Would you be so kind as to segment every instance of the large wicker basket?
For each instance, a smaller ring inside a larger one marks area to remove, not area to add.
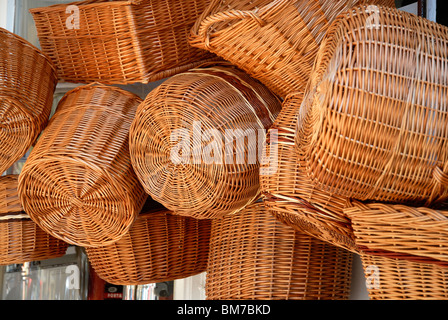
[[[211,224],[211,220],[198,220],[193,218],[174,215],[169,211],[163,208],[143,210],[127,234],[118,241],[110,245],[86,248],[87,255],[92,266],[99,277],[110,283],[118,285],[137,285],[170,281],[184,278],[198,274],[206,270],[208,260],[209,244]]]
[[[406,12],[383,7],[373,14],[365,7],[357,7],[340,16],[330,28],[319,52],[306,96],[301,104],[296,139],[299,158],[308,176],[322,189],[355,199],[385,202],[406,202],[415,205],[430,204],[442,201],[448,197],[447,126],[448,112],[446,108],[448,73],[443,71],[448,68],[448,28]]]
[[[320,44],[329,25],[339,13],[356,4],[372,3],[370,4],[395,6],[394,0],[335,0],[331,1],[313,0],[258,0],[254,1],[222,0],[213,0],[194,25],[190,37],[190,42],[192,46],[208,50],[231,62],[264,84],[273,92],[283,98],[290,92],[301,91],[305,88]]]
[[[107,84],[119,83],[123,84],[137,82],[147,83],[167,77],[195,66],[204,61],[217,58],[207,51],[191,47],[188,42],[189,31],[197,18],[207,5],[207,1],[199,0],[175,1],[138,0],[126,1],[89,0],[38,8],[30,10],[35,22],[42,50],[48,54],[57,66],[59,78],[63,81],[80,83],[101,82]]]
[[[259,196],[259,160],[257,143],[264,141],[267,128],[271,125],[281,108],[281,102],[260,83],[230,64],[223,64],[202,66],[174,76],[167,80],[149,94],[138,110],[130,131],[130,150],[132,163],[140,181],[149,195],[174,213],[201,219],[211,219],[238,211]]]
[[[105,86],[98,84],[92,84],[79,87],[68,92],[61,100],[55,113],[31,153],[20,174],[19,181],[19,194],[25,210],[40,227],[51,234],[69,243],[85,247],[103,245],[117,241],[128,231],[141,209],[147,197],[134,172],[130,161],[128,140],[129,128],[141,99],[135,95],[118,88]]]
[[[346,250],[331,245],[292,229],[276,220],[265,208],[262,202],[255,202],[236,214],[213,220],[210,242],[209,262],[206,277],[206,298],[210,300],[318,300],[347,300],[350,290],[352,259],[352,254]]]
[[[47,124],[52,105],[54,92],[57,80],[55,68],[50,59],[39,50],[25,40],[0,27],[0,175],[24,155],[35,142],[38,136]]]
[[[366,204],[357,201],[353,201],[344,211],[352,222],[357,244],[362,249],[361,256],[365,271],[369,294],[372,299],[448,299],[448,210],[437,210],[425,207],[413,207],[397,204],[371,203]]]
[[[297,93],[289,96],[298,104],[286,103],[274,123],[268,131],[265,158],[260,167],[260,185],[263,196],[264,203],[269,212],[282,222],[301,232],[354,252],[359,252],[355,243],[350,220],[343,211],[349,200],[344,197],[329,193],[316,187],[303,171],[301,165],[297,160],[296,150],[294,145],[298,114],[303,93]]]
[[[23,210],[17,191],[18,175],[8,175],[0,177],[0,265],[21,264],[27,262],[37,261],[60,257],[64,255],[68,247],[67,243],[52,236],[38,227]]]

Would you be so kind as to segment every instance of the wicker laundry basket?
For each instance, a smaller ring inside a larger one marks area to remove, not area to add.
[[[129,129],[138,106],[142,101],[138,96],[118,88],[95,84],[89,84],[69,91],[61,100],[53,117],[32,151],[19,176],[19,194],[25,210],[40,227],[49,233],[69,243],[84,247],[104,245],[117,241],[127,232],[137,216],[146,200],[147,196],[133,171],[130,159],[128,139]]]
[[[343,300],[348,299],[353,255],[346,250],[331,245],[292,229],[276,220],[265,208],[262,202],[255,202],[236,214],[212,220],[209,260],[206,276],[206,299],[211,300],[316,300]]]
[[[50,59],[38,49],[22,38],[0,27],[0,158],[0,175],[23,156],[35,142],[38,136],[47,124],[53,101],[53,95],[57,80],[55,68]]]
[[[448,165],[447,140],[448,134],[446,105],[448,73],[443,71],[448,67],[448,28],[400,10],[380,7],[371,20],[372,13],[364,7],[357,7],[338,18],[329,30],[319,52],[306,96],[301,104],[296,139],[299,161],[304,164],[306,174],[322,189],[354,199],[383,202],[396,202],[430,206],[447,198],[448,192],[447,183]],[[298,103],[289,98],[290,103]]]
[[[37,261],[60,257],[64,255],[68,247],[67,243],[52,236],[38,227],[23,210],[17,191],[18,175],[8,175],[0,177],[0,265],[21,264],[27,262]]]
[[[343,211],[349,200],[344,197],[329,193],[316,187],[303,171],[300,164],[297,160],[296,150],[294,145],[298,113],[304,93],[296,93],[287,96],[297,104],[286,103],[268,132],[266,150],[260,169],[260,186],[263,196],[264,203],[268,211],[280,221],[297,230],[319,239],[354,252],[358,252],[350,220]]]
[[[267,128],[271,125],[281,108],[281,102],[260,83],[227,62],[216,65],[202,66],[171,77],[150,93],[140,106],[130,130],[130,151],[132,163],[140,182],[151,197],[175,213],[199,219],[211,219],[238,211],[259,196],[259,167],[258,144],[264,141]]]
[[[366,282],[369,293],[370,299],[409,299],[413,300],[430,299],[448,299],[448,210],[438,210],[425,207],[413,207],[397,204],[371,203],[366,204],[356,201],[352,201],[351,205],[344,210],[353,223],[353,227],[357,243],[362,250],[361,255],[366,277]]]
[[[172,0],[165,1],[145,0],[123,1],[91,0],[49,6],[30,10],[35,22],[42,50],[48,54],[57,66],[59,78],[63,81],[79,83],[101,82],[105,84],[122,84],[139,82],[146,83],[165,78],[217,57],[207,51],[191,47],[188,42],[189,31],[197,18],[207,5],[207,1],[201,0],[178,1]]]
[[[208,50],[231,62],[264,84],[273,92],[283,98],[290,92],[303,91],[308,81],[317,51],[329,25],[339,13],[357,4],[366,4],[395,6],[394,0],[373,0],[369,1],[343,0],[324,1],[320,0],[257,0],[253,1],[223,0],[213,0],[194,25],[190,35],[190,42],[192,46]]]
[[[118,285],[137,285],[170,281],[195,275],[205,271],[207,266],[211,225],[211,220],[198,220],[193,218],[174,215],[169,211],[163,208],[143,210],[138,217],[128,233],[115,243],[105,246],[86,248],[87,255],[92,266],[99,277],[110,283]]]

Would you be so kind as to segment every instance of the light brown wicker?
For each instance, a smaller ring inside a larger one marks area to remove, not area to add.
[[[298,161],[294,144],[297,124],[297,116],[304,93],[289,94],[287,99],[293,99],[292,103],[286,103],[274,123],[268,131],[265,158],[261,165],[260,186],[266,208],[280,221],[292,227],[297,230],[353,252],[359,252],[355,242],[350,219],[342,212],[349,200],[344,197],[329,193],[316,187],[307,176]]]
[[[212,220],[209,260],[206,276],[206,299],[211,300],[316,300],[347,300],[350,291],[352,254],[346,250],[331,245],[297,231],[277,221],[265,208],[262,202],[255,202],[236,214]]]
[[[447,182],[448,166],[447,139],[448,135],[446,102],[448,73],[444,71],[448,66],[448,28],[400,10],[382,7],[374,15],[365,7],[357,7],[338,18],[327,33],[328,37],[323,42],[316,61],[316,67],[312,73],[309,87],[300,109],[296,139],[299,157],[305,168],[306,173],[319,188],[351,198],[383,202],[404,202],[415,205],[429,205],[446,199],[448,194]]]
[[[68,247],[67,243],[54,237],[47,233],[37,226],[23,210],[19,198],[17,188],[18,175],[8,175],[0,177],[0,265],[21,264],[27,262],[37,261],[60,257],[64,255]]]
[[[190,36],[190,42],[192,46],[208,50],[229,61],[263,83],[273,92],[283,98],[290,92],[303,91],[306,85],[320,44],[328,27],[338,14],[354,5],[369,3],[375,5],[384,5],[395,6],[394,1],[390,0],[373,0],[369,1],[357,0],[335,0],[331,1],[315,0],[261,0],[249,1],[227,0],[213,0],[207,8],[198,19],[192,29]]]
[[[53,96],[57,80],[55,68],[50,59],[38,49],[22,38],[0,27],[0,174],[7,170],[12,164],[21,158],[35,142],[38,136],[46,125],[51,111]]]
[[[357,244],[362,249],[361,254],[370,296],[373,299],[448,299],[448,210],[438,210],[425,207],[413,207],[397,204],[371,203],[366,204],[356,201],[352,201],[350,206],[346,206],[345,212],[352,222]]]
[[[99,0],[95,1],[81,1],[65,4],[59,4],[30,10],[35,22],[42,50],[48,54],[57,66],[59,78],[63,81],[80,83],[101,82],[105,84],[122,84],[138,82],[146,83],[164,78],[193,67],[198,64],[217,57],[204,50],[191,47],[188,42],[189,31],[197,18],[207,5],[207,1],[199,0],[178,1],[174,0],[162,1],[149,0],[115,1]]]
[[[25,210],[40,227],[49,233],[69,243],[85,247],[103,245],[117,241],[128,231],[142,207],[147,197],[134,172],[130,160],[128,139],[129,129],[137,108],[142,100],[137,96],[121,89],[97,84],[92,84],[79,87],[68,92],[60,101],[56,111],[31,153],[20,174],[19,181],[19,194]]]
[[[209,244],[211,224],[211,220],[198,220],[193,218],[174,215],[169,211],[163,208],[143,210],[127,234],[118,241],[110,245],[86,248],[87,255],[92,266],[99,277],[110,283],[118,285],[137,285],[170,281],[184,278],[198,274],[206,270],[208,260]]]
[[[149,195],[174,213],[201,219],[211,219],[238,211],[259,196],[259,168],[258,143],[264,141],[266,130],[272,123],[281,108],[281,102],[260,83],[228,63],[202,66],[171,77],[150,93],[140,106],[130,130],[130,151],[132,163],[140,181]]]

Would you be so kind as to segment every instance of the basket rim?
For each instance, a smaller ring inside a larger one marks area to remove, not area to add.
[[[73,5],[87,9],[91,7],[100,7],[113,6],[115,7],[133,5],[139,5],[143,0],[116,0],[112,1],[106,0],[83,0],[79,1],[75,1],[67,3],[62,3],[46,6],[28,9],[31,14],[46,13],[54,11],[59,11],[63,10],[65,11],[68,6]]]

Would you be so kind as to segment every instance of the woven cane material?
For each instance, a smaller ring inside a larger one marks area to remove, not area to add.
[[[448,74],[444,71],[448,66],[448,28],[403,11],[389,8],[379,8],[371,20],[372,14],[366,7],[357,7],[338,18],[329,30],[320,50],[307,92],[300,109],[296,139],[299,161],[304,163],[305,172],[319,188],[351,198],[382,202],[398,202],[428,206],[444,200],[448,194],[447,183],[447,118],[446,103]]]
[[[32,151],[20,174],[19,181],[19,193],[24,209],[39,226],[49,233],[69,243],[85,247],[103,245],[119,240],[129,229],[142,207],[147,197],[134,172],[130,161],[128,140],[129,128],[141,99],[135,95],[120,89],[97,84],[91,84],[71,90],[62,98],[53,117]]]
[[[195,275],[205,271],[207,266],[211,225],[211,220],[198,220],[193,218],[176,215],[165,209],[151,209],[141,213],[127,234],[115,243],[105,246],[86,248],[89,260],[99,277],[110,283],[118,285],[137,285],[170,281]]]
[[[266,134],[266,130],[271,125],[281,108],[281,102],[260,83],[229,64],[224,64],[203,66],[175,76],[167,80],[149,94],[138,110],[130,131],[130,153],[133,166],[141,183],[149,195],[174,213],[200,219],[211,219],[236,212],[259,196],[259,151]]]
[[[212,220],[209,260],[206,277],[206,299],[211,300],[238,300],[242,299],[251,300],[314,300],[318,299],[327,300],[347,300],[350,289],[350,282],[352,254],[346,250],[333,246],[295,230],[279,222],[267,211],[262,202],[255,202],[236,214]]]
[[[343,211],[349,200],[344,197],[329,193],[316,187],[303,171],[301,165],[298,161],[294,143],[295,139],[298,112],[303,96],[302,92],[287,96],[295,103],[286,103],[274,123],[269,130],[265,154],[266,160],[262,162],[261,167],[260,184],[266,208],[281,222],[309,235],[354,252],[358,251],[354,238],[350,220]]]
[[[320,44],[330,24],[341,13],[355,5],[366,4],[395,6],[394,1],[390,0],[367,1],[341,0],[330,1],[316,0],[263,0],[249,1],[227,0],[214,0],[198,19],[192,29],[190,40],[192,46],[208,50],[229,61],[263,83],[273,92],[283,98],[290,92],[303,91],[306,85]]]
[[[122,84],[138,82],[146,83],[162,79],[195,66],[205,61],[216,59],[215,56],[204,50],[191,47],[188,42],[189,31],[197,18],[207,5],[207,1],[199,0],[178,1],[174,0],[164,1],[143,0],[125,1],[81,1],[65,4],[59,4],[30,10],[35,22],[42,50],[49,55],[57,67],[59,79],[63,81],[79,83],[101,82],[107,84]]]
[[[0,175],[4,172],[23,156],[35,142],[38,136],[46,125],[51,111],[53,96],[57,80],[55,68],[50,59],[30,43],[16,35],[0,27],[0,149]]]
[[[8,175],[0,177],[0,265],[21,264],[27,262],[37,261],[59,257],[64,255],[68,247],[67,243],[52,236],[38,227],[22,209],[18,195],[17,187],[18,181],[18,175]]]

